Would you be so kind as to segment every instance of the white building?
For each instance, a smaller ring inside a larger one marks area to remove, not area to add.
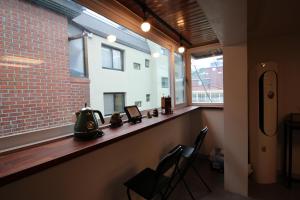
[[[81,44],[85,45],[87,69],[90,82],[90,103],[92,108],[102,111],[105,115],[109,115],[115,111],[122,112],[125,105],[138,105],[140,110],[150,109],[160,107],[161,96],[166,96],[170,94],[169,63],[169,52],[168,50],[153,42],[133,33],[128,30],[101,17],[92,15],[94,13],[84,12],[73,20],[69,27],[69,34],[73,35],[77,35],[83,32],[88,32],[88,34],[81,34],[87,36]],[[77,63],[84,63],[84,59],[79,59],[80,47],[77,53],[71,54],[70,58],[72,66],[81,66]],[[114,34],[117,38],[116,42],[111,43],[105,37],[110,34]],[[76,67],[72,69],[77,71]],[[72,50],[75,48],[73,44]]]

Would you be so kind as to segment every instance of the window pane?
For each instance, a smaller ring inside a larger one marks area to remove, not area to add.
[[[162,86],[160,87],[164,88],[168,88],[169,86],[168,82],[168,78],[166,77],[162,77],[161,80],[161,84]]]
[[[83,43],[83,39],[81,38],[77,39],[71,40],[69,42],[69,47],[70,59],[69,57],[70,72],[72,76],[83,77],[85,76],[84,67],[84,58]]]
[[[150,94],[146,94],[146,102],[149,102],[150,100]]]
[[[104,94],[104,113],[105,115],[109,115],[113,113],[114,111],[114,94]]]
[[[148,68],[150,67],[150,60],[146,59],[145,60],[145,67]]]
[[[102,62],[102,67],[107,68],[112,68],[112,53],[111,49],[106,47],[102,47],[102,56],[101,54]]]
[[[73,125],[76,120],[74,113],[80,110],[86,103],[94,109],[109,114],[115,111],[123,111],[124,104],[129,105],[134,105],[136,101],[141,101],[140,110],[158,108],[161,104],[161,97],[170,94],[169,62],[170,58],[170,50],[127,29],[121,25],[114,22],[78,4],[74,1],[48,0],[39,0],[27,1],[11,0],[1,4],[1,9],[5,11],[1,16],[0,47],[1,76],[6,78],[1,81],[1,97],[0,136],[17,134],[33,131]],[[116,42],[110,44],[104,36],[114,33],[117,38]],[[138,63],[141,70],[137,72],[133,68],[133,63]],[[87,80],[79,80],[84,76],[85,68],[89,75]],[[151,99],[146,103],[146,94],[151,94]],[[117,69],[119,70],[106,70],[102,68]],[[152,66],[145,69],[148,64]],[[21,13],[21,16],[14,13]],[[74,78],[70,76],[79,76]]]
[[[122,70],[122,62],[121,51],[113,49],[112,51],[113,53],[113,68],[116,69]]]
[[[183,59],[183,56],[180,54],[175,53],[175,90],[176,100],[176,104],[184,103],[185,101],[185,67]]]
[[[117,112],[124,112],[124,107],[125,107],[124,103],[125,99],[124,98],[124,94],[115,94],[115,97],[114,102],[115,106],[114,111]]]
[[[141,68],[139,63],[133,63],[134,69],[138,70],[142,69]]]
[[[223,103],[223,55],[211,55],[209,56],[204,56],[198,59],[193,56],[191,61],[192,89],[192,96],[193,94],[192,103]]]

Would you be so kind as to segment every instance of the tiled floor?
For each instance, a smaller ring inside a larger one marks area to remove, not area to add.
[[[259,185],[250,180],[249,183],[249,198],[245,197],[228,192],[224,191],[224,184],[223,174],[210,169],[209,162],[204,160],[198,160],[195,164],[199,170],[203,177],[212,189],[211,193],[207,192],[206,188],[201,183],[195,175],[192,169],[187,173],[186,180],[192,191],[196,199],[207,200],[300,200],[300,183],[294,183],[292,189],[287,189],[282,183],[266,185]],[[191,200],[191,198],[185,189],[183,184],[181,182],[169,199],[172,200]]]

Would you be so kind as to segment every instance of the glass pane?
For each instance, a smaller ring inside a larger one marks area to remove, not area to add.
[[[180,104],[185,102],[185,67],[183,59],[183,56],[180,54],[175,53],[175,88],[176,104]]]
[[[112,53],[111,49],[106,47],[102,47],[102,56],[101,54],[102,62],[102,67],[107,68],[112,68]]]
[[[1,82],[0,97],[1,95],[0,136],[9,135],[74,124],[76,120],[74,113],[80,110],[85,104],[106,114],[110,114],[114,111],[123,111],[124,104],[129,105],[134,105],[135,101],[141,101],[140,110],[157,108],[161,106],[161,97],[170,95],[169,49],[147,39],[104,17],[70,0],[47,0],[21,1],[17,0],[1,1],[1,9],[8,12],[2,12],[0,18],[0,49],[1,77],[5,77]],[[116,42],[110,44],[104,36],[114,34],[117,38]],[[84,76],[84,69],[88,69],[89,75],[89,81],[78,80]],[[140,70],[133,70],[133,63],[139,63]],[[87,37],[86,44],[86,53],[83,44],[83,37]],[[151,94],[149,101],[145,100],[146,94]],[[119,93],[114,98],[110,93]],[[84,60],[89,64],[84,68]],[[77,75],[76,80],[69,77]],[[145,67],[149,62],[150,68]],[[86,61],[82,56],[86,54]],[[107,70],[105,68],[121,70]]]
[[[125,99],[124,101],[124,94],[115,94],[115,98],[114,101],[115,107],[114,111],[117,112],[124,112],[124,105],[125,107],[124,103]]]
[[[77,39],[71,40],[69,42],[69,53],[70,59],[69,57],[70,72],[72,76],[83,77],[85,76],[84,67],[84,58],[83,43],[83,39],[81,38]]]
[[[168,84],[169,86],[168,82],[168,78],[166,77],[162,77],[161,80],[161,84],[162,86],[160,87],[164,88],[168,88],[169,87]]]
[[[112,94],[104,94],[104,113],[105,115],[109,115],[113,113],[114,111],[114,95]]]
[[[191,62],[192,88],[192,103],[223,103],[223,55],[210,56],[206,56],[202,58],[192,58]]]
[[[112,51],[113,53],[113,68],[116,69],[122,70],[122,62],[121,51],[113,49]]]

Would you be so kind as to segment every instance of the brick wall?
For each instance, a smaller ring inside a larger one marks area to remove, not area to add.
[[[81,108],[85,102],[89,102],[89,80],[77,80],[70,77],[68,62],[68,47],[67,18],[49,10],[42,8],[23,0],[0,0],[0,85],[1,89],[0,94],[0,136],[46,128],[70,124],[74,119],[74,112]]]

